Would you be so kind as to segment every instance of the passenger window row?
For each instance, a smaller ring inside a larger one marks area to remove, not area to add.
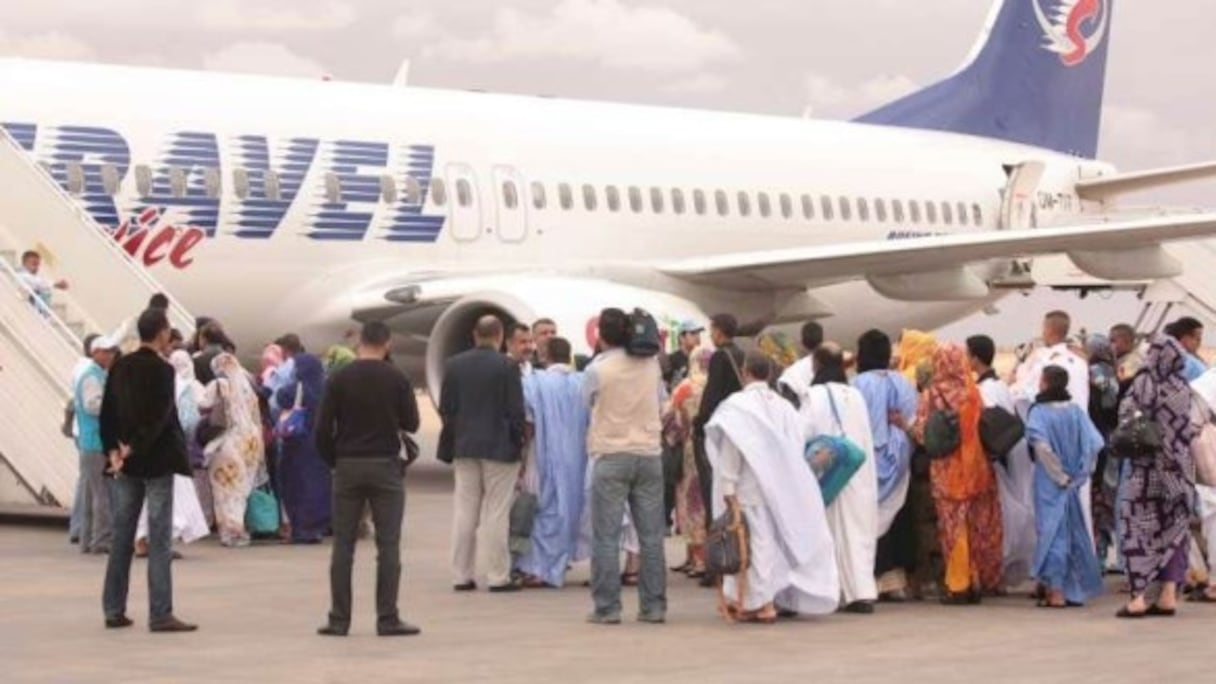
[[[804,194],[737,191],[732,195],[723,189],[714,190],[711,196],[701,189],[670,188],[627,186],[623,192],[615,184],[602,187],[603,208],[612,213],[622,212],[663,214],[669,209],[672,214],[706,216],[713,212],[719,217],[802,219],[856,221],[861,222],[960,225],[982,225],[984,217],[980,204],[960,202],[818,196]],[[447,182],[440,178],[419,179],[408,175],[400,187],[391,175],[379,176],[379,196],[384,203],[395,204],[403,196],[406,204],[420,205],[429,189],[429,201],[440,208],[448,204]],[[238,168],[233,171],[233,193],[242,200],[252,195],[252,179],[260,179],[264,198],[276,201],[281,200],[281,179],[275,171]],[[186,197],[190,190],[190,169],[171,165],[168,170],[168,190],[173,197]],[[74,194],[83,194],[87,185],[84,168],[80,162],[67,162],[65,168],[67,189]],[[207,198],[218,198],[223,190],[219,168],[201,167],[202,190]],[[499,187],[503,208],[514,211],[522,206],[521,190],[514,181],[506,180]],[[113,196],[121,192],[121,181],[117,167],[103,164],[99,173],[104,192]],[[600,211],[601,189],[585,183],[577,191],[583,211]],[[473,186],[467,178],[456,179],[454,204],[465,209],[475,202]],[[154,188],[152,168],[137,164],[134,175],[139,196],[149,196]],[[527,186],[533,209],[542,211],[551,207],[545,184],[533,181]],[[325,174],[325,200],[335,204],[343,199],[342,179],[335,173]],[[556,205],[566,212],[575,209],[575,189],[568,183],[557,184]]]

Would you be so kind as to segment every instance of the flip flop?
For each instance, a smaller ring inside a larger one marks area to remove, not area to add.
[[[1157,604],[1151,604],[1144,614],[1150,617],[1172,617],[1176,616],[1176,608],[1167,609],[1159,607]]]
[[[1148,614],[1148,610],[1141,612],[1134,612],[1130,610],[1125,606],[1116,613],[1116,618],[1127,619],[1138,619],[1145,618]]]

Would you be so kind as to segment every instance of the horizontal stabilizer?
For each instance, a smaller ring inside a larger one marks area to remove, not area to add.
[[[1076,184],[1076,191],[1083,200],[1101,200],[1118,195],[1153,189],[1160,187],[1216,177],[1216,161],[1198,164],[1120,174],[1108,177],[1081,181]]]
[[[799,288],[866,277],[947,272],[965,264],[989,260],[1088,251],[1099,243],[1105,253],[1154,247],[1164,242],[1216,237],[1216,212],[1177,217],[1158,217],[1084,226],[960,234],[902,240],[851,243],[695,258],[657,265],[660,271],[670,276],[698,284],[747,291],[781,288]],[[895,282],[888,278],[880,282]]]

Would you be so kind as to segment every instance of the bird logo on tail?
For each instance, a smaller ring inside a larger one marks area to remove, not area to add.
[[[1080,65],[1100,46],[1106,35],[1109,24],[1109,0],[1046,0],[1054,7],[1048,11],[1043,8],[1043,0],[1028,0],[1033,4],[1036,17],[1044,33],[1045,40],[1044,49],[1059,54],[1061,60],[1066,66],[1073,67]]]

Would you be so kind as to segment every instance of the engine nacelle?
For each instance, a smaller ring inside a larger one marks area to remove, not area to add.
[[[598,313],[604,308],[616,307],[629,311],[638,306],[653,315],[669,347],[674,344],[679,323],[690,318],[707,325],[707,316],[699,307],[685,299],[661,292],[601,280],[559,277],[519,277],[498,279],[485,289],[464,295],[445,309],[432,328],[426,347],[425,366],[428,391],[437,404],[446,359],[473,346],[472,331],[478,319],[485,315],[496,315],[506,323],[521,322],[529,324],[540,318],[551,318],[557,323],[559,335],[569,340],[576,354],[591,354],[597,338]]]

